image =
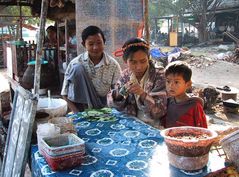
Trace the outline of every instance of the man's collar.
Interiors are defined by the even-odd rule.
[[[109,63],[109,56],[107,56],[107,55],[104,51],[103,54],[103,58],[102,59],[104,60],[104,64],[107,65],[109,65],[110,61]],[[83,56],[84,61],[90,61],[90,59],[88,51],[87,51],[83,54],[84,58]]]

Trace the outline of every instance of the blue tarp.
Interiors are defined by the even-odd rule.
[[[159,59],[165,57],[167,57],[171,54],[175,53],[180,52],[180,48],[176,47],[174,48],[170,51],[169,52],[165,52],[165,53],[160,50],[160,48],[155,48],[150,50],[150,55],[155,59]]]

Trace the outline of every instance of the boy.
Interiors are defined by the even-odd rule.
[[[167,112],[166,116],[162,118],[161,123],[165,128],[181,126],[189,126],[202,127],[207,128],[206,116],[203,110],[203,100],[198,97],[191,97],[185,92],[190,88],[192,83],[191,79],[192,71],[186,63],[179,61],[171,63],[167,66],[165,70],[166,82],[166,90],[168,95]]]

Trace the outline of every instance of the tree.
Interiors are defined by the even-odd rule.
[[[198,20],[198,25],[196,26],[197,30],[198,28],[199,42],[204,42],[208,40],[208,36],[209,28],[214,18],[216,9],[219,7],[224,0],[188,0],[189,5],[189,9],[190,9],[194,17]]]
[[[162,14],[161,12],[160,15],[175,15],[179,17],[180,21],[183,21],[183,18],[186,13],[192,15],[197,22],[196,26],[195,26],[198,30],[199,42],[204,42],[208,40],[208,36],[209,28],[214,18],[216,9],[221,5],[224,0],[157,0],[157,1],[157,3],[151,3],[151,7],[156,5],[158,10],[162,10]],[[151,17],[155,15],[156,13],[155,7],[150,8],[155,10],[149,13],[152,13]],[[193,22],[191,25],[195,25]],[[156,0],[152,0],[152,1],[156,1]]]

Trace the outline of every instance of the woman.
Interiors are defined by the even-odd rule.
[[[46,30],[47,36],[46,34],[46,38],[44,44],[45,47],[57,47],[57,28],[54,26],[49,26]]]
[[[108,102],[109,106],[112,106],[119,110],[135,116],[141,120],[158,128],[159,124],[159,120],[166,112],[166,102],[165,81],[164,72],[163,68],[156,68],[153,62],[149,58],[149,46],[146,41],[140,38],[132,38],[125,42],[122,48],[123,58],[128,68],[124,70],[114,89],[108,96],[109,96]]]

